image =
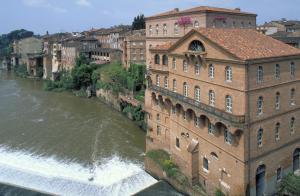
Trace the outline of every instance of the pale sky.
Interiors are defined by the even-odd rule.
[[[93,28],[109,27],[114,25],[123,24],[131,24],[134,16],[142,13],[148,16],[169,10],[177,7],[181,9],[199,6],[212,6],[228,8],[235,8],[239,7],[242,11],[246,11],[258,14],[257,20],[259,25],[264,22],[283,18],[300,20],[300,0],[1,0],[0,15],[0,34],[9,32],[16,29],[24,28],[39,34],[44,34],[48,29],[49,33],[72,31],[81,31]]]

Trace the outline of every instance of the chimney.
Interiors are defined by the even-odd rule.
[[[241,11],[241,9],[239,8],[235,8],[236,11]]]
[[[174,11],[179,12],[179,8],[174,8]]]

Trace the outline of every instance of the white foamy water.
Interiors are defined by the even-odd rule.
[[[32,189],[59,195],[68,195],[72,196],[79,195],[97,195],[124,196],[133,194],[155,183],[157,181],[144,171],[141,165],[129,161],[123,160],[117,156],[112,157],[107,159],[95,168],[93,175],[90,171],[90,168],[86,168],[79,164],[67,162],[59,161],[52,157],[39,157],[22,151],[13,152],[4,147],[0,147],[0,182],[12,184]],[[89,179],[93,176],[94,180],[90,183]]]

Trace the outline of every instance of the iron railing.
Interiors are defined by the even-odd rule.
[[[164,88],[152,85],[151,84],[148,88],[151,90],[153,90],[161,93],[166,96],[168,96],[182,102],[191,106],[194,108],[198,109],[213,115],[220,118],[236,124],[241,124],[245,123],[245,116],[240,116],[231,114],[211,106],[205,104],[184,96],[177,93]]]

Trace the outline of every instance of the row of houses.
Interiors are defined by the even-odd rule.
[[[15,40],[13,44],[13,51],[11,55],[11,66],[26,65],[28,73],[32,76],[38,76],[38,69],[42,69],[44,79],[55,79],[60,71],[65,70],[72,70],[76,64],[76,60],[80,55],[84,55],[92,62],[98,64],[103,64],[113,62],[122,62],[126,68],[132,63],[145,64],[146,59],[145,30],[139,30],[133,31],[127,26],[123,26],[114,28],[94,30],[94,29],[78,34],[68,33],[47,34],[41,37],[31,37],[20,40]]]

